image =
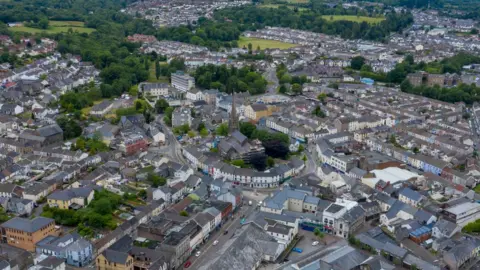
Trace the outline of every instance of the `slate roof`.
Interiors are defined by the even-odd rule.
[[[420,201],[422,199],[422,195],[416,191],[413,190],[407,187],[408,188],[404,188],[399,194],[400,195],[402,195],[414,201]]]
[[[273,237],[269,235],[260,227],[254,223],[250,222],[239,228],[229,240],[222,246],[218,250],[215,255],[214,259],[208,261],[203,265],[198,268],[199,270],[222,269],[254,269],[261,260],[267,255],[274,259],[278,257],[285,248],[285,245],[277,242]]]
[[[111,249],[107,249],[102,253],[105,258],[110,262],[122,264],[122,265],[125,264],[128,258],[129,254],[125,252],[121,252],[112,250]]]
[[[79,187],[81,188],[76,188],[68,189],[60,191],[57,191],[48,196],[48,199],[66,201],[70,200],[74,198],[87,198],[93,190],[92,188],[88,187]]]
[[[40,136],[45,137],[49,137],[55,135],[59,133],[63,133],[63,131],[57,124],[53,124],[51,125],[45,126],[38,129],[37,128],[37,132]]]
[[[32,233],[35,232],[51,223],[55,221],[54,220],[49,218],[41,217],[37,217],[33,219],[28,219],[16,217],[12,219],[7,221],[1,225],[2,227],[7,228],[20,230],[26,232]]]
[[[433,228],[437,228],[442,234],[449,236],[457,227],[458,226],[454,223],[444,219],[441,219],[437,221],[433,227]]]

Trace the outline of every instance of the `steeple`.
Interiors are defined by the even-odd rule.
[[[235,91],[231,91],[233,92],[232,97],[232,103],[230,115],[229,124],[229,132],[231,133],[239,128],[237,116],[235,100]]]

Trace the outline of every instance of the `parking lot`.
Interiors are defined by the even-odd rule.
[[[299,241],[295,247],[298,248],[302,249],[302,253],[297,253],[299,252],[292,251],[286,259],[291,260],[299,257],[303,255],[303,254],[307,254],[313,251],[317,251],[320,250],[325,247],[325,243],[330,244],[336,242],[339,238],[331,235],[325,234],[324,238],[322,239],[318,239],[318,237],[313,234],[313,232],[303,230],[299,230],[299,235],[303,236],[302,240]],[[317,241],[320,243],[316,246],[312,246],[313,241]]]

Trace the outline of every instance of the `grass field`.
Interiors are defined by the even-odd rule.
[[[67,32],[71,28],[74,32],[85,33],[90,33],[96,30],[91,28],[84,27],[84,23],[79,21],[50,21],[49,29],[41,29],[28,27],[24,26],[14,27],[9,28],[9,30],[16,32],[40,33],[44,32],[49,33],[56,33]]]
[[[279,41],[254,38],[245,37],[241,36],[239,40],[238,45],[241,49],[243,46],[248,47],[248,44],[251,43],[254,50],[260,45],[260,49],[269,49],[271,48],[286,49],[297,46],[296,44],[287,43]]]
[[[370,24],[373,24],[378,23],[386,19],[383,17],[368,17],[364,16],[346,15],[325,15],[321,17],[329,21],[338,21],[345,20],[343,21],[362,22],[364,21]]]
[[[296,7],[288,5],[274,4],[261,4],[257,6],[260,8],[278,8],[282,6],[284,6],[288,7],[288,8],[293,10]],[[308,9],[306,8],[301,7],[297,9],[300,11],[304,11]]]
[[[168,77],[162,76],[160,76],[157,80],[156,75],[155,64],[156,63],[152,62],[149,71],[149,77],[147,81],[149,82],[156,83],[168,83],[169,81]],[[165,64],[167,63],[165,62],[160,62],[160,65]]]

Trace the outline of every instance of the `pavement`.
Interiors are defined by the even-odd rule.
[[[156,122],[161,124],[164,128],[163,129],[166,139],[166,144],[167,148],[165,153],[169,156],[175,161],[180,163],[191,166],[190,165],[185,159],[182,153],[182,147],[177,138],[170,128],[163,122],[163,115],[158,115],[156,119]]]
[[[242,216],[244,215],[247,217],[255,211],[257,204],[255,200],[250,207],[247,201],[243,207],[236,213],[234,215],[233,219],[231,219],[221,227],[221,229],[217,231],[201,246],[199,250],[201,253],[199,257],[195,256],[196,251],[192,252],[192,254],[187,261],[192,262],[188,269],[197,269],[208,261],[213,259],[217,257],[217,253],[220,248],[230,239],[235,231],[241,226],[240,221]],[[218,244],[214,246],[213,242],[218,240]],[[223,233],[228,230],[228,235]]]
[[[301,175],[306,175],[312,173],[316,174],[317,167],[316,163],[316,159],[315,159],[310,151],[306,150],[304,152],[305,156],[306,154],[307,159],[304,170],[302,171]]]
[[[277,77],[276,76],[276,68],[274,67],[269,67],[263,75],[265,78],[269,83],[267,86],[267,93],[273,94],[276,93],[279,85],[279,81]]]

